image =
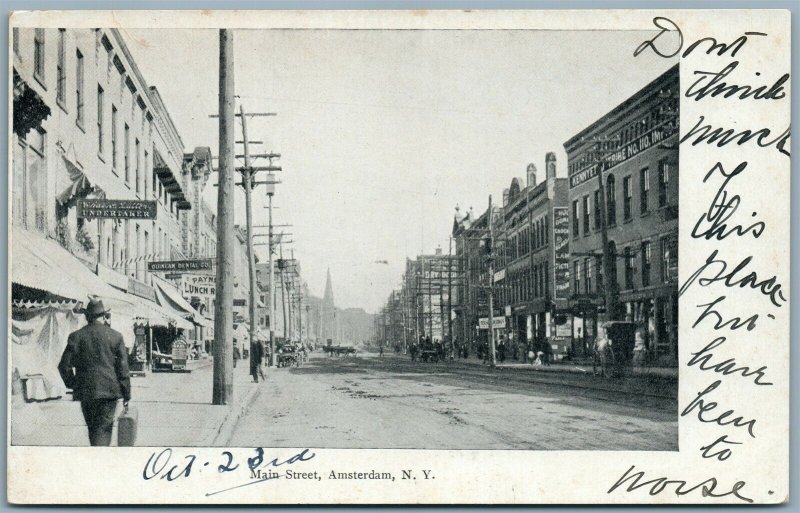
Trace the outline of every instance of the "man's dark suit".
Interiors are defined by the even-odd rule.
[[[127,351],[120,333],[100,322],[93,322],[69,335],[68,342],[58,367],[62,378],[66,386],[73,389],[73,399],[81,402],[81,406],[88,428],[91,445],[110,445],[116,407],[119,397],[129,402],[131,394]]]

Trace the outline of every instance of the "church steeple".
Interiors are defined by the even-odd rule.
[[[326,283],[324,295],[322,303],[322,315],[321,324],[323,340],[334,339],[336,333],[335,324],[336,320],[334,298],[332,286],[332,281],[330,271],[328,267],[327,272]]]
[[[328,267],[327,272],[326,285],[324,295],[324,302],[332,307],[334,304],[334,299],[332,287],[332,283],[330,271]]]

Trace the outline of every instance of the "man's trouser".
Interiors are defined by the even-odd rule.
[[[109,446],[111,442],[113,426],[118,399],[93,399],[81,401],[81,409],[88,429],[90,442],[91,446]]]

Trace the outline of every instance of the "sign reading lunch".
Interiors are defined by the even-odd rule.
[[[125,200],[91,199],[80,199],[77,203],[77,217],[87,219],[156,219],[157,210],[155,201]]]
[[[211,270],[213,267],[213,263],[212,259],[196,259],[192,260],[160,261],[152,262],[148,262],[148,271],[163,272],[188,271],[205,270]]]
[[[182,293],[185,298],[194,297],[207,298],[211,298],[215,297],[216,275],[194,275],[188,274],[182,276]]]

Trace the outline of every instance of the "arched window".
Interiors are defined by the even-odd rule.
[[[616,211],[615,180],[614,175],[609,175],[606,182],[607,186],[606,197],[608,225],[616,225]]]

